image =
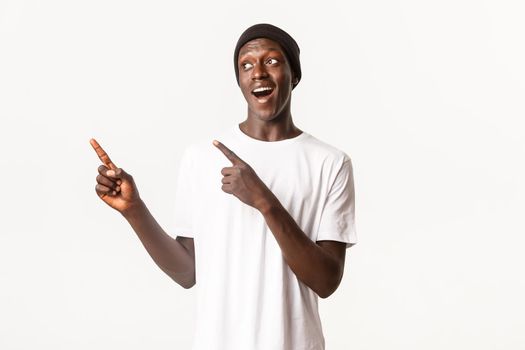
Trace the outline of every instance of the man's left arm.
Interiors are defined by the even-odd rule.
[[[313,242],[301,229],[290,214],[281,204],[277,198],[260,179],[251,166],[237,156],[234,152],[217,140],[212,143],[232,162],[232,166],[223,168],[220,172],[223,176],[222,183],[222,190],[237,197],[241,201],[255,208],[261,212],[268,226],[274,235],[281,249],[285,260],[297,277],[322,298],[326,298],[336,290],[341,280],[343,275],[346,247],[346,243],[337,241],[321,240],[317,243]]]
[[[346,243],[329,240],[314,242],[302,231],[293,218],[281,204],[276,197],[272,195],[261,204],[258,209],[264,217],[265,221],[275,237],[282,251],[284,259],[298,278],[315,292],[320,298],[327,298],[337,289],[343,276],[345,259]]]

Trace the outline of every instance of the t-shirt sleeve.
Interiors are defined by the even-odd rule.
[[[353,175],[353,170],[351,160],[346,154],[328,193],[322,212],[316,241],[325,240],[329,240],[338,241],[346,243],[346,249],[358,242],[355,229],[355,199]]]
[[[178,175],[176,182],[175,198],[175,202],[170,235],[188,237],[194,238],[194,234],[192,217],[193,199],[191,178],[192,180],[192,165],[191,154],[188,148],[183,153],[180,161]]]

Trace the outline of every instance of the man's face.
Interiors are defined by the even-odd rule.
[[[259,38],[248,42],[240,48],[238,59],[239,77],[239,84],[242,92],[248,104],[249,114],[263,120],[271,120],[280,114],[286,106],[289,108],[291,95],[293,74],[291,68],[281,47],[277,42],[264,38]]]

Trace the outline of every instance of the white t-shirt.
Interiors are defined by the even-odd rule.
[[[232,195],[221,190],[222,180],[221,168],[233,166],[222,152],[212,144],[211,139],[193,143],[185,149],[181,159],[177,184],[174,215],[170,235],[194,238],[196,270],[197,310],[193,350],[323,350],[325,344],[318,310],[318,295],[299,280],[284,260],[280,247],[260,212]],[[357,242],[354,223],[354,190],[351,160],[345,153],[305,132],[293,138],[274,142],[261,141],[244,134],[237,125],[222,131],[214,137],[252,167],[259,177],[273,193],[311,240],[333,240],[347,243],[347,248]]]

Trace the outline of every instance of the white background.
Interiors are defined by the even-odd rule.
[[[88,140],[95,136],[116,163],[134,176],[145,203],[168,233],[179,159],[183,148],[196,138],[213,137],[213,131],[245,120],[246,104],[235,82],[232,55],[237,38],[246,27],[259,22],[274,23],[289,32],[300,44],[303,79],[293,93],[292,112],[296,126],[349,153],[354,163],[358,244],[347,251],[345,276],[338,290],[327,299],[319,299],[327,350],[398,349],[525,349],[525,282],[523,277],[525,233],[525,147],[523,136],[525,79],[524,10],[519,1],[476,0],[322,2],[322,6],[296,1],[229,2],[121,1],[0,0],[0,163],[1,169],[0,236],[0,349],[190,349],[194,321],[195,289],[183,290],[155,265],[124,218],[97,198],[94,188],[99,162]]]

